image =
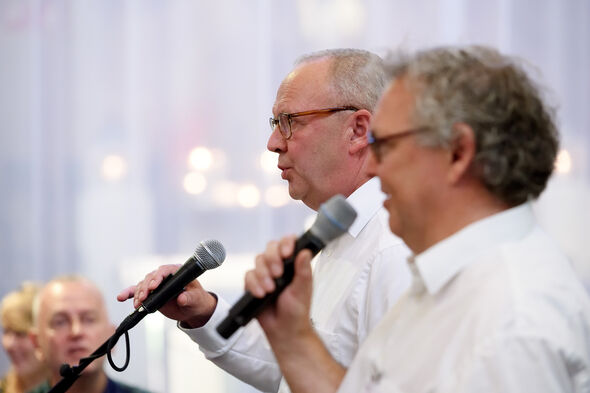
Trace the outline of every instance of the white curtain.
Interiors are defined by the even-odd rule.
[[[114,295],[169,254],[189,256],[200,239],[218,238],[232,255],[248,255],[261,251],[268,240],[285,234],[300,232],[312,212],[301,204],[285,201],[285,187],[276,170],[264,171],[261,159],[270,130],[267,122],[278,85],[297,57],[307,52],[332,47],[360,47],[380,53],[399,46],[409,49],[442,44],[482,43],[523,58],[537,68],[536,78],[548,89],[548,99],[557,106],[563,150],[559,169],[535,209],[546,228],[565,248],[585,283],[590,282],[590,253],[584,227],[590,219],[590,109],[590,0],[296,0],[205,1],[183,0],[0,0],[0,257],[2,261],[0,296],[13,289],[23,280],[45,280],[61,273],[80,272],[93,277],[104,290],[116,322],[130,310],[128,305],[115,305]],[[116,377],[140,384],[151,376],[151,388],[162,392],[183,390],[170,368],[176,338],[167,338],[160,348],[143,345],[149,335],[175,330],[160,320],[132,335],[132,368]],[[224,380],[209,391],[246,391],[237,381]],[[168,360],[155,363],[162,367],[154,374],[154,362],[146,359],[150,353],[162,354]],[[220,274],[241,270],[229,258]],[[196,147],[207,148],[194,152],[192,168],[188,156]],[[1,357],[0,372],[7,368],[7,359]],[[125,263],[138,267],[128,273]]]

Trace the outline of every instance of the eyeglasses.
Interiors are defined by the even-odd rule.
[[[371,130],[367,135],[367,140],[372,151],[376,159],[376,161],[380,163],[386,151],[385,147],[386,147],[388,143],[394,140],[402,138],[406,136],[425,131],[430,130],[430,127],[423,126],[425,127],[420,127],[401,131],[379,138],[374,136]]]
[[[359,109],[355,107],[351,106],[338,106],[340,107],[335,107],[315,110],[311,110],[293,113],[282,113],[278,114],[277,118],[269,117],[269,122],[272,132],[278,126],[281,134],[285,140],[291,139],[292,134],[291,123],[291,119],[296,117],[312,115],[317,114],[329,114],[342,111],[346,111],[350,110],[354,111],[358,111]]]

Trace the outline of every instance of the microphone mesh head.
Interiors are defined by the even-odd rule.
[[[200,242],[194,253],[194,257],[198,262],[204,270],[212,269],[220,266],[225,259],[226,255],[225,249],[219,241],[215,240],[208,240]]]
[[[353,207],[349,204],[343,196],[338,194],[321,205],[316,220],[310,230],[310,231],[325,243],[325,244],[339,236],[348,230],[356,218],[357,214]]]

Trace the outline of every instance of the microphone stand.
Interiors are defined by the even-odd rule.
[[[128,332],[133,327],[149,313],[143,306],[141,306],[131,314],[121,323],[112,336],[108,339],[96,350],[90,356],[80,359],[78,366],[71,366],[64,364],[60,369],[60,374],[62,378],[57,384],[50,389],[48,393],[64,393],[74,384],[79,377],[81,373],[90,363],[106,354],[108,358],[109,363],[113,369],[120,372],[127,368],[129,361],[129,352],[130,350]],[[110,352],[122,335],[125,335],[126,343],[126,350],[127,354],[125,364],[121,367],[116,366],[112,360]]]

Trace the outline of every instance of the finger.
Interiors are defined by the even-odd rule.
[[[270,292],[275,289],[275,285],[272,274],[269,268],[272,263],[266,254],[262,254],[257,256],[255,262],[256,268],[252,271],[256,279],[256,284],[262,287],[265,292]],[[279,268],[275,268],[276,271]]]
[[[121,291],[117,296],[117,300],[121,302],[123,302],[129,299],[134,297],[135,289],[136,291],[136,287],[137,286],[133,285]]]
[[[291,256],[294,252],[295,248],[296,236],[294,235],[290,235],[283,238],[279,241],[279,249],[281,258],[287,258]]]
[[[266,294],[264,287],[260,284],[254,270],[251,270],[246,273],[245,278],[245,287],[246,291],[250,292],[254,297],[261,298]]]
[[[311,267],[312,253],[308,250],[304,248],[297,256],[295,260],[295,274],[293,280],[291,284],[293,291],[298,294],[304,294],[307,296],[311,295],[312,287],[312,271]]]
[[[283,274],[283,270],[284,266],[280,252],[280,246],[279,242],[275,241],[270,241],[267,245],[266,249],[262,257],[264,261],[271,273],[272,277],[279,277]]]
[[[134,307],[138,308],[137,307],[146,299],[150,292],[157,288],[160,285],[164,278],[174,273],[178,270],[181,265],[163,265],[156,270],[151,272],[147,274],[141,282],[137,284],[136,289],[134,296]]]

